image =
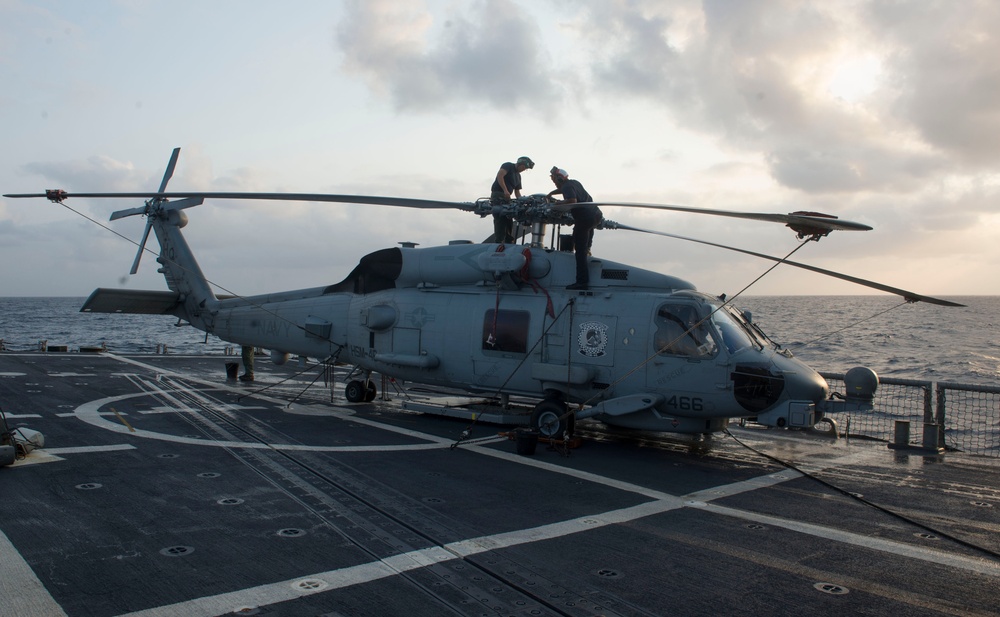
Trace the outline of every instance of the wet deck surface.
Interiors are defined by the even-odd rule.
[[[520,455],[498,426],[475,424],[468,442],[452,447],[470,422],[400,410],[403,393],[390,391],[391,400],[349,405],[339,384],[332,397],[313,371],[285,382],[299,367],[262,366],[254,385],[225,380],[224,357],[0,353],[0,403],[11,424],[41,431],[47,447],[0,471],[0,613],[14,615],[475,615],[996,615],[1000,586],[1000,494],[997,462],[950,454],[934,458],[868,441],[833,441],[798,432],[739,429],[704,441],[659,435],[607,432],[595,423],[581,422],[582,445],[568,453],[540,444],[533,456]]]

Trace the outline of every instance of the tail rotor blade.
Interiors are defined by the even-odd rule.
[[[161,183],[157,192],[162,193],[165,189],[168,182],[171,178],[175,168],[179,155],[180,147],[176,147],[173,151]]]
[[[153,220],[164,201],[162,198],[153,198],[143,207],[117,211],[111,215],[111,220],[139,214],[147,214],[147,221],[139,248],[130,271],[132,275],[136,274],[150,233]],[[174,172],[179,156],[180,148],[174,148],[157,193],[163,193]],[[199,205],[203,202],[203,198],[186,198],[170,204],[168,208],[177,210]]]
[[[184,209],[200,205],[204,202],[204,197],[192,197],[190,198],[186,198],[164,204],[166,210],[177,210]]]
[[[109,220],[112,221],[116,220],[130,216],[138,215],[142,215],[146,213],[148,208],[145,206],[141,207],[116,211],[112,213]]]
[[[147,218],[147,222],[139,248],[130,271],[132,275],[136,274],[137,272],[142,255],[145,249],[145,245],[151,229],[152,222],[152,218]]]

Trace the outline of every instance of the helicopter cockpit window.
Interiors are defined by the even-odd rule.
[[[714,355],[717,350],[717,344],[707,323],[702,321],[694,307],[686,304],[664,304],[658,310],[654,321],[655,325],[654,342],[656,352],[660,354],[679,355],[694,357],[706,357]]]
[[[530,313],[526,311],[502,310],[497,311],[490,308],[485,314],[483,325],[482,346],[483,351],[493,351],[517,353],[526,353],[530,320]]]
[[[742,324],[739,317],[729,312],[729,307],[714,312],[712,319],[722,336],[723,342],[730,354],[735,353],[741,350],[757,346]]]

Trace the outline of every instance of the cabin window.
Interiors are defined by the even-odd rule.
[[[700,317],[695,307],[687,304],[677,304],[671,303],[662,305],[657,311],[654,321],[655,328],[654,343],[656,353],[663,355],[679,355],[697,358],[712,356],[717,352],[717,345],[707,321]]]
[[[491,310],[486,311],[483,324],[482,347],[483,351],[493,351],[519,353],[526,353],[527,347],[530,316],[529,311],[509,310]]]

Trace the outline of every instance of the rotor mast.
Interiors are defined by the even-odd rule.
[[[544,222],[540,221],[531,222],[531,238],[529,246],[532,248],[544,248],[543,242],[546,231],[546,226]]]

